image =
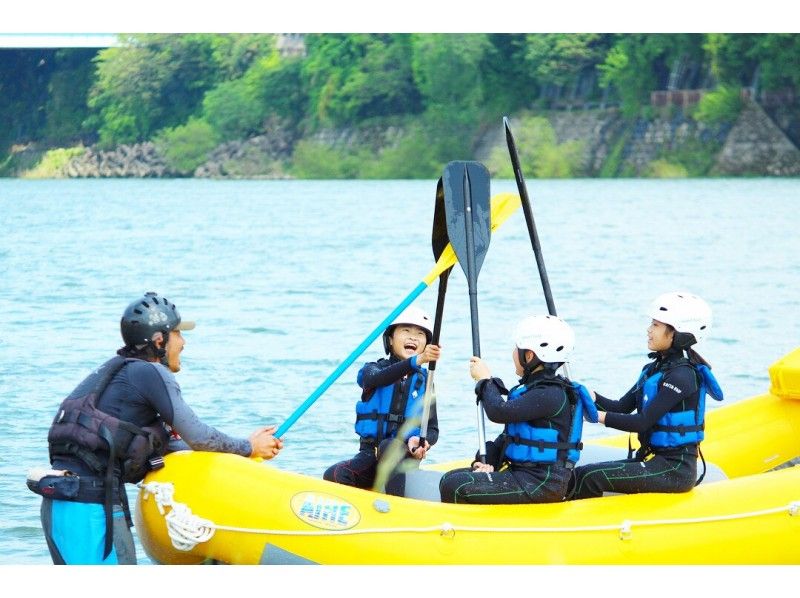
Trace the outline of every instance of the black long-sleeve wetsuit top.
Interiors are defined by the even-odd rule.
[[[558,429],[560,438],[566,441],[569,436],[572,418],[572,412],[567,394],[562,387],[554,384],[538,385],[513,400],[504,400],[503,396],[509,392],[500,378],[491,378],[477,382],[476,391],[478,399],[482,400],[486,416],[495,423],[529,422],[536,427]],[[498,464],[503,461],[502,448],[505,436],[501,434],[487,449],[487,463]],[[520,379],[521,384],[532,384],[547,377],[554,378],[554,374],[547,370],[539,370]],[[566,451],[560,450],[558,454],[560,460],[566,460]]]
[[[652,365],[651,375],[660,370],[665,371],[659,383],[656,395],[650,399],[642,412],[636,409],[642,403],[643,381],[638,381],[620,400],[612,400],[596,393],[596,406],[606,412],[605,426],[623,431],[637,433],[641,444],[649,444],[648,440],[658,420],[671,411],[684,411],[696,409],[699,389],[695,370],[681,352],[672,351],[665,354],[658,354]]]
[[[393,354],[387,359],[380,359],[376,362],[367,362],[358,373],[358,382],[362,389],[361,400],[367,402],[377,388],[390,385],[400,382],[400,390],[394,394],[392,409],[396,408],[393,402],[407,397],[409,390],[408,385],[414,372],[421,370],[423,366],[417,366],[417,355],[401,360]],[[439,432],[437,411],[435,402],[431,402],[426,439],[432,447],[438,439]]]
[[[200,421],[196,414],[182,398],[180,387],[173,373],[162,364],[139,360],[132,360],[116,373],[98,401],[97,406],[101,411],[140,427],[149,426],[160,420],[172,427],[181,437],[184,443],[170,443],[170,451],[190,447],[195,450],[233,453],[248,457],[252,451],[249,440],[231,437]],[[54,467],[69,470],[82,475],[91,475],[92,471],[81,459],[68,455],[58,455],[53,462]],[[69,396],[76,397],[87,393],[94,383],[93,376],[88,376]]]

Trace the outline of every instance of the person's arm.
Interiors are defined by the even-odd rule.
[[[675,407],[678,403],[691,397],[698,390],[693,370],[689,367],[680,367],[667,373],[662,377],[655,397],[647,403],[643,411],[630,414],[614,413],[610,412],[605,414],[604,425],[622,431],[638,433],[645,432],[655,426],[658,420]]]
[[[496,378],[492,378],[485,381],[480,381],[476,389],[479,399],[483,401],[484,410],[486,415],[491,421],[502,424],[516,422],[529,421],[540,418],[552,416],[562,409],[564,401],[568,400],[565,393],[556,387],[543,387],[534,391],[524,393],[521,397],[511,401],[503,400],[502,394],[506,394],[502,381]]]
[[[155,388],[147,394],[153,399],[154,406],[165,422],[174,428],[181,438],[191,449],[204,451],[232,453],[247,457],[251,456],[254,452],[250,440],[232,437],[201,421],[187,403],[183,400],[180,388],[174,376],[165,368],[157,364],[153,364],[152,370],[158,375],[149,381]]]
[[[437,409],[435,401],[430,406],[426,439],[432,447],[437,442],[439,434]]]
[[[634,411],[637,403],[636,401],[639,391],[639,384],[632,387],[625,395],[618,400],[614,400],[607,398],[599,393],[594,392],[595,403],[598,409],[606,412],[623,413],[630,413]]]
[[[407,359],[389,364],[388,360],[381,360],[378,362],[370,362],[365,364],[358,373],[357,380],[359,386],[363,389],[362,400],[368,400],[371,396],[371,391],[376,388],[392,384],[419,369],[416,360],[416,355]]]

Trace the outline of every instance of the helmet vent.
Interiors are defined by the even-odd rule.
[[[134,311],[134,313],[141,315],[143,313],[140,309],[136,308],[132,311]]]
[[[560,346],[555,350],[558,352],[563,350],[564,348],[563,344],[562,346]]]
[[[541,347],[547,347],[549,343],[545,342],[544,342],[539,345]]]

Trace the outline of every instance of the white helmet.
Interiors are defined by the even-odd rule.
[[[694,342],[688,342],[688,346],[703,339],[710,330],[712,322],[712,311],[708,304],[701,298],[691,293],[685,292],[673,292],[660,295],[652,303],[647,314],[653,319],[673,326],[677,332],[691,334]]]
[[[409,324],[417,326],[424,330],[426,334],[426,342],[430,343],[433,337],[432,326],[432,319],[421,309],[414,306],[409,306],[395,318],[395,319],[385,330],[383,334],[383,339],[384,349],[388,355],[391,351],[391,336],[395,326],[402,324]]]
[[[575,337],[572,328],[563,320],[557,316],[547,315],[537,315],[524,318],[517,326],[514,335],[515,344],[518,349],[528,349],[534,352],[540,361],[547,363],[569,362],[574,346]]]

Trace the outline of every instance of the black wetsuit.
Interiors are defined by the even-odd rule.
[[[494,466],[495,471],[490,473],[473,472],[471,468],[453,470],[444,475],[440,482],[441,501],[450,503],[505,504],[558,502],[566,495],[572,470],[566,463],[566,450],[558,450],[558,463],[520,464],[508,461],[504,454],[506,438],[502,433],[495,441],[487,442],[486,462]],[[563,442],[568,440],[573,410],[568,395],[561,386],[548,384],[535,386],[514,400],[504,400],[501,396],[508,393],[500,379],[481,380],[476,386],[476,393],[483,404],[486,416],[495,423],[529,422],[539,428],[555,427],[558,431],[559,440]],[[530,384],[546,376],[553,376],[552,372],[540,370],[523,378],[520,383]],[[508,468],[498,471],[503,462],[508,463]]]
[[[156,425],[160,421],[171,426],[182,439],[170,441],[169,450],[191,449],[218,452],[227,452],[249,457],[252,450],[249,440],[233,438],[200,421],[193,411],[182,399],[180,388],[172,372],[161,364],[139,360],[131,360],[116,373],[98,400],[97,407],[103,412],[140,427]],[[75,551],[73,544],[84,541],[89,532],[78,533],[92,524],[69,510],[70,505],[44,497],[41,512],[42,524],[53,561],[57,564],[98,564],[103,560],[91,561],[82,551],[76,561],[69,556]],[[135,564],[136,558],[133,540],[130,530],[131,522],[122,480],[118,477],[115,481],[114,512],[114,546],[116,562],[123,564]],[[68,470],[79,475],[83,482],[103,483],[102,477],[77,456],[70,454],[57,454],[52,457],[52,468],[60,470]],[[83,396],[95,385],[97,376],[93,373],[77,386],[69,397]],[[105,536],[105,526],[90,532],[99,535],[101,547]],[[107,454],[97,456],[107,462]]]
[[[651,366],[651,373],[663,372],[656,395],[647,404],[643,411],[636,407],[642,404],[643,383],[638,382],[620,399],[615,402],[596,393],[596,404],[599,410],[606,410],[605,426],[638,434],[641,447],[636,455],[623,460],[589,464],[575,468],[574,487],[571,491],[571,498],[585,498],[601,496],[605,491],[627,494],[649,492],[680,493],[690,491],[696,485],[698,445],[694,443],[676,447],[652,447],[649,441],[658,420],[668,412],[695,410],[698,404],[699,390],[696,372],[680,351],[672,351],[665,354],[659,354]]]
[[[387,437],[373,440],[361,438],[359,451],[353,458],[339,462],[329,467],[322,476],[325,480],[366,489],[372,488],[375,481],[379,461],[386,454],[391,443],[404,445],[398,447],[406,456],[393,471],[400,472],[408,467],[418,467],[419,461],[409,454],[406,445],[396,438],[398,427],[390,428]],[[409,384],[415,369],[410,358],[402,360],[393,355],[388,359],[366,363],[358,374],[362,388],[361,401],[368,401],[375,389],[394,384],[394,401],[402,401],[411,391]],[[436,406],[434,402],[430,409],[426,438],[431,447],[437,442],[439,433]],[[404,486],[402,476],[391,474],[385,488],[388,493],[402,495]]]

